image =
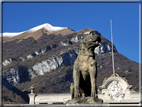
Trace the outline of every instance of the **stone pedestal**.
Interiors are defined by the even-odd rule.
[[[28,95],[29,97],[29,104],[33,104],[31,105],[35,104],[35,100],[36,94],[32,93]]]
[[[92,97],[82,97],[78,98],[75,98],[71,100],[67,101],[66,105],[67,104],[75,104],[79,103],[90,104],[102,104],[103,102],[103,100],[101,99],[95,98],[95,99]]]

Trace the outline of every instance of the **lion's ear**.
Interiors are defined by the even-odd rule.
[[[91,35],[95,34],[95,31],[90,31],[89,35]]]
[[[102,34],[97,31],[91,31],[89,35],[93,35],[98,34],[96,35],[100,35]]]

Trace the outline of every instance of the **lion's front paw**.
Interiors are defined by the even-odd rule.
[[[96,98],[97,96],[96,91],[92,91],[91,93],[91,97]]]
[[[80,97],[80,93],[79,92],[75,92],[75,98],[76,98]]]

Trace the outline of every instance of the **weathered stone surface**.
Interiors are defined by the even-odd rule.
[[[70,92],[71,92],[72,100],[66,103],[102,103],[102,100],[98,99],[97,94],[96,82],[97,70],[97,63],[95,59],[95,55],[94,50],[99,44],[101,41],[101,34],[99,32],[95,31],[91,31],[90,33],[83,34],[81,37],[81,41],[80,50],[77,59],[75,61],[73,69],[73,77],[74,83],[71,83]]]
[[[77,98],[67,101],[66,104],[75,104],[79,103],[92,104],[90,103],[97,104],[102,104],[103,102],[103,100],[101,99],[95,98],[95,99],[92,97],[79,97],[81,98]]]

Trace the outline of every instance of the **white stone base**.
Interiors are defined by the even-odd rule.
[[[30,98],[29,104],[33,105],[34,104],[64,104],[69,100],[71,100],[71,94],[69,93],[64,93],[60,94],[29,94],[29,98]],[[118,104],[125,104],[123,103],[128,104],[126,103],[131,104],[129,103],[135,104],[139,104],[140,102],[140,100],[139,93],[134,92],[136,93],[131,93],[129,97],[125,97],[127,98],[122,100],[124,101],[117,101],[110,99],[110,97],[106,95],[98,94],[98,98],[103,99],[103,103],[106,104],[111,104],[109,103],[113,104],[118,103],[116,104],[120,103]]]
[[[33,99],[33,95],[31,94],[29,94],[30,100],[29,104],[64,104],[69,100],[71,100],[71,96],[70,93],[65,93],[61,94],[36,94]],[[34,102],[33,100],[34,98]]]

